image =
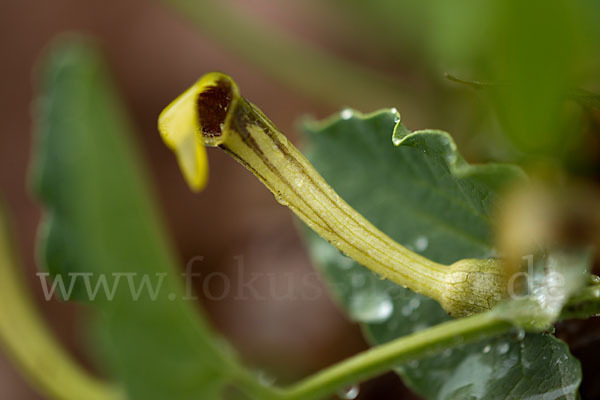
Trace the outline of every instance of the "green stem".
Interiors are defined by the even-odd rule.
[[[246,368],[240,367],[234,375],[233,380],[234,386],[254,399],[261,400],[283,400],[287,399],[287,395],[286,390],[275,386],[270,386],[263,383],[254,375]]]
[[[501,313],[494,310],[456,320],[452,320],[373,348],[332,366],[285,389],[272,388],[271,397],[283,400],[317,400],[346,387],[372,378],[408,361],[420,359],[427,354],[440,352],[448,348],[493,337],[514,330],[515,326]],[[592,315],[597,315],[600,310],[600,285],[594,285],[586,288],[570,300],[563,311],[561,318],[586,318]]]
[[[53,399],[60,400],[122,400],[124,396],[120,389],[100,381],[83,370],[62,348],[49,331],[37,312],[21,277],[9,238],[8,228],[1,209],[0,212],[0,343],[38,390]]]
[[[419,359],[431,352],[438,352],[458,345],[477,341],[510,331],[514,326],[493,312],[487,312],[469,317],[440,324],[433,327],[395,340],[383,345],[378,346],[352,357],[315,374],[287,388],[267,387],[259,384],[254,378],[247,375],[240,376],[238,383],[247,393],[260,400],[316,400],[321,399],[346,387],[370,379],[406,362]]]
[[[370,379],[411,360],[417,360],[428,354],[434,354],[455,346],[478,341],[505,333],[515,329],[515,325],[508,320],[508,316],[496,310],[487,312],[456,320],[449,321],[419,332],[399,338],[356,355],[286,388],[268,387],[261,384],[255,378],[244,371],[239,374],[237,384],[247,393],[259,400],[319,400],[344,388]],[[583,290],[569,301],[560,318],[584,318],[597,314],[600,307],[600,285],[593,285]],[[537,317],[533,314],[530,319]]]
[[[419,114],[420,109],[417,105],[419,94],[395,80],[371,69],[353,64],[298,40],[283,32],[275,32],[237,12],[225,2],[218,0],[206,0],[201,2],[190,0],[163,0],[196,24],[199,28],[242,57],[259,67],[269,75],[281,81],[299,92],[325,101],[337,107],[344,105],[366,110],[399,104],[414,117]]]
[[[291,387],[285,391],[285,399],[304,400],[319,399],[349,385],[377,376],[402,363],[423,357],[426,353],[440,351],[461,344],[476,341],[508,331],[513,328],[511,324],[494,316],[489,312],[440,324],[432,328],[406,336],[364,352],[312,376]]]

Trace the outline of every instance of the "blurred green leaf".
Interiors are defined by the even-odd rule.
[[[576,141],[575,132],[570,131],[566,134],[564,103],[564,96],[569,87],[573,87],[574,74],[580,66],[580,45],[579,30],[576,12],[579,6],[571,0],[530,1],[508,0],[499,2],[495,24],[486,62],[488,71],[495,81],[508,82],[512,85],[499,87],[494,90],[495,106],[506,133],[518,148],[536,155],[560,154],[567,144]]]
[[[411,63],[421,63],[432,72],[438,75],[449,70],[469,71],[480,62],[482,51],[489,44],[496,8],[496,0],[483,0],[476,2],[468,0],[458,0],[450,2],[442,0],[406,0],[401,2],[393,0],[375,0],[367,2],[356,0],[347,1],[331,0],[338,6],[353,9],[361,22],[370,27],[371,34],[384,44]]]
[[[15,243],[11,240],[14,232],[5,212],[3,199],[0,198],[0,348],[18,367],[34,388],[43,394],[59,400],[124,400],[123,394],[120,388],[104,383],[85,370],[61,345],[50,330],[36,306],[30,290],[25,281],[24,269],[15,253]]]
[[[332,0],[337,6],[354,9],[357,21],[368,27],[371,34],[396,52],[407,64],[422,63],[421,69],[432,72],[431,80],[435,81],[445,72],[475,76],[493,82],[505,82],[511,85],[493,87],[492,105],[505,137],[509,139],[512,146],[522,152],[524,157],[566,157],[581,140],[581,130],[576,127],[577,114],[564,105],[563,98],[570,88],[597,84],[597,70],[600,63],[598,48],[599,33],[597,19],[599,3],[592,0],[485,0],[479,1],[409,0],[405,1],[383,0],[344,2]],[[452,99],[446,99],[436,112],[441,113],[464,100],[453,93]],[[460,110],[461,115],[471,112],[478,105],[473,104]],[[490,121],[485,131],[498,129]],[[589,103],[593,98],[585,96],[578,99]],[[436,91],[437,98],[443,95],[443,86]],[[485,114],[484,107],[478,111]]]
[[[498,205],[500,190],[512,181],[524,177],[517,167],[498,165],[470,166],[462,159],[449,135],[443,132],[429,130],[409,133],[399,123],[397,112],[385,111],[364,117],[344,111],[341,118],[318,124],[310,123],[305,126],[309,139],[309,159],[342,198],[393,239],[435,261],[448,264],[463,258],[483,258],[493,256],[491,214]],[[525,334],[515,333],[467,345],[400,366],[397,370],[408,384],[419,394],[431,399],[488,399],[521,398],[538,395],[574,398],[581,379],[580,366],[562,342],[548,334]],[[451,319],[435,301],[383,280],[338,252],[333,246],[309,232],[307,237],[311,254],[323,273],[337,298],[352,318],[363,323],[366,334],[373,344],[383,343]],[[392,134],[396,126],[395,141],[400,147],[393,147]]]
[[[126,387],[129,398],[145,400],[184,399],[217,399],[224,384],[236,372],[236,364],[224,345],[216,339],[204,318],[197,313],[193,303],[184,301],[174,256],[163,234],[164,230],[158,220],[152,192],[143,173],[136,146],[132,141],[130,128],[100,56],[93,45],[80,38],[70,36],[53,45],[43,63],[41,85],[36,107],[38,131],[34,156],[34,187],[45,208],[44,223],[40,231],[39,258],[56,280],[62,278],[68,287],[70,281],[68,273],[88,274],[93,289],[104,275],[110,287],[117,286],[113,300],[101,290],[95,300],[90,302],[100,319],[98,337],[105,338],[104,348],[116,379]],[[84,280],[80,274],[75,281],[74,299],[87,301]],[[142,289],[138,300],[133,299],[130,283],[139,291],[145,276],[157,291],[156,299],[150,290]],[[114,275],[124,273],[136,275],[121,276],[120,280]]]

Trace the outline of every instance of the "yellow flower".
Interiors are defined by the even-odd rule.
[[[160,114],[158,122],[158,128],[165,143],[176,154],[179,165],[188,184],[193,191],[200,191],[205,187],[208,177],[208,164],[202,129],[198,112],[198,103],[199,97],[208,87],[212,87],[224,75],[217,73],[211,73],[204,76],[167,106]]]

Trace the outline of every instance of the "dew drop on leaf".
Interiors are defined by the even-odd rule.
[[[402,315],[406,317],[410,316],[419,306],[421,301],[417,298],[413,298],[407,303],[409,304],[404,305],[401,310]]]
[[[347,400],[353,400],[357,398],[360,392],[360,387],[357,385],[353,385],[348,387],[347,387],[338,392],[338,396],[342,399]]]
[[[418,308],[420,304],[420,300],[417,298],[412,298],[409,303],[412,309],[416,309]]]
[[[353,111],[350,109],[345,109],[341,111],[340,115],[343,120],[347,120],[351,119],[353,115]]]
[[[451,152],[445,156],[445,159],[448,165],[451,165],[455,163],[456,161],[456,154]]]
[[[256,372],[256,374],[257,378],[261,385],[266,386],[271,386],[275,383],[276,379],[275,377],[262,370],[260,370]]]
[[[502,343],[498,346],[497,350],[498,354],[505,354],[509,351],[510,347],[511,346],[507,343]]]
[[[415,241],[414,246],[416,250],[420,252],[426,250],[429,244],[429,241],[427,237],[423,236],[419,236]]]
[[[350,315],[356,320],[372,323],[382,322],[388,319],[391,315],[393,311],[393,304],[388,294],[386,293],[364,292],[355,295],[350,304]]]
[[[326,264],[337,264],[340,254],[338,250],[328,243],[324,241],[319,241],[315,243],[314,249],[315,257],[317,258],[322,262]],[[340,266],[342,266],[343,263],[340,263]]]
[[[395,108],[391,108],[390,111],[391,113],[395,114],[394,121],[394,123],[396,123],[400,122],[400,117],[397,109]]]

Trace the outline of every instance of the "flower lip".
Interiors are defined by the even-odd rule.
[[[198,120],[203,136],[207,139],[222,136],[223,127],[230,107],[232,102],[234,91],[230,80],[221,77],[215,81],[213,85],[207,86],[199,92],[196,102],[198,116]]]
[[[195,85],[194,113],[196,121],[197,131],[206,146],[218,146],[226,140],[228,135],[228,122],[231,117],[232,111],[240,99],[239,90],[235,82],[227,75],[217,72],[205,74]]]

